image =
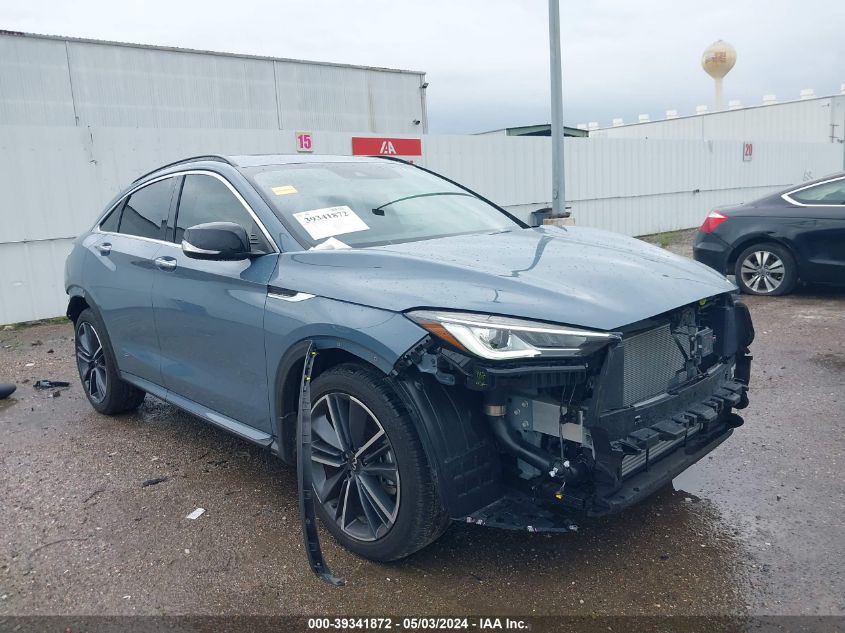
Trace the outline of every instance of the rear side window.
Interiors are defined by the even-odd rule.
[[[121,212],[123,205],[122,201],[116,208],[112,210],[100,224],[100,231],[117,232],[119,225]]]
[[[841,205],[845,204],[845,179],[815,185],[788,195],[792,199],[803,204],[818,205]]]
[[[169,211],[174,180],[173,178],[167,178],[139,189],[130,196],[124,206],[117,231],[124,234],[154,239],[162,239]]]
[[[181,243],[185,229],[200,224],[212,222],[231,222],[242,226],[249,236],[254,251],[268,252],[272,250],[260,230],[254,219],[222,180],[212,176],[193,174],[185,177],[176,219],[175,242]]]

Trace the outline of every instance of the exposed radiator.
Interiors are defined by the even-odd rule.
[[[668,384],[684,366],[685,359],[672,335],[669,323],[626,338],[621,342],[624,347],[623,380],[623,407],[642,401],[666,391]]]

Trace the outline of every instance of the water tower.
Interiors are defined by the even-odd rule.
[[[723,110],[723,104],[722,83],[723,79],[734,66],[736,62],[736,50],[732,45],[722,40],[718,40],[706,48],[702,55],[702,68],[714,79],[715,93],[715,110]]]

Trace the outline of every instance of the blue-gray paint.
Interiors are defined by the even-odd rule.
[[[284,254],[279,265],[280,276],[291,289],[394,311],[403,311],[420,306],[499,314],[601,329],[609,331],[708,296],[735,290],[735,286],[723,276],[698,263],[638,240],[596,229],[551,227],[445,238],[363,249],[307,252]]]
[[[166,255],[175,261],[175,269],[157,272],[152,291],[153,312],[157,327],[163,384],[168,390],[256,428],[269,432],[268,381],[265,369],[264,310],[267,299],[267,284],[276,265],[277,255],[268,255],[251,260],[228,262],[191,259],[174,246]]]

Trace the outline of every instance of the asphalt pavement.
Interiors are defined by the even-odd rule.
[[[750,407],[743,412],[746,422],[729,440],[660,493],[619,516],[579,522],[579,531],[553,535],[508,532],[455,523],[439,541],[404,561],[388,565],[372,563],[349,554],[323,533],[326,559],[348,585],[334,590],[315,578],[307,566],[299,527],[295,471],[261,450],[149,396],[137,413],[111,418],[94,413],[82,394],[73,360],[72,327],[67,323],[39,325],[0,331],[0,382],[16,381],[19,390],[0,407],[0,615],[67,614],[439,615],[644,614],[662,615],[845,614],[845,490],[842,482],[845,423],[845,291],[805,290],[785,298],[748,298],[757,331]],[[32,385],[40,378],[70,381],[69,388],[37,390]],[[206,510],[197,520],[185,518],[198,507]]]

